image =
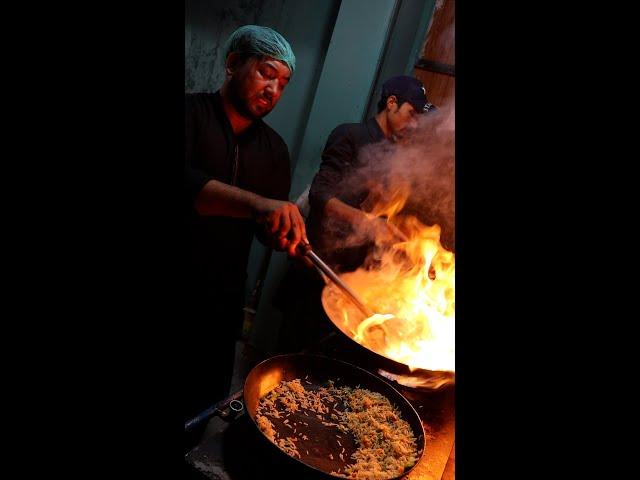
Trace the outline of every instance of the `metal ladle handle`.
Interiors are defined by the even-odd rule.
[[[321,271],[342,290],[342,291],[367,318],[372,316],[374,313],[369,309],[355,292],[345,283],[337,275],[312,249],[309,243],[300,243],[299,247],[304,255],[311,260],[316,267]]]

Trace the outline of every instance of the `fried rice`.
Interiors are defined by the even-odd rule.
[[[298,442],[303,452],[307,451],[304,447],[306,436],[280,438],[269,417],[279,419],[298,411],[312,412],[322,418],[327,414],[334,423],[323,421],[325,428],[335,428],[337,433],[353,435],[357,450],[348,458],[343,449],[339,457],[344,466],[330,474],[343,478],[377,480],[385,480],[399,475],[415,464],[417,456],[417,441],[409,424],[401,418],[399,410],[382,394],[361,388],[335,387],[332,381],[328,386],[313,390],[305,388],[299,379],[283,382],[262,398],[257,409],[256,422],[261,431],[275,444],[290,456],[301,458],[298,448]],[[299,423],[297,429],[312,436],[313,432],[305,431],[305,426]],[[344,410],[336,409],[339,404]],[[332,454],[329,454],[331,460],[335,460]]]

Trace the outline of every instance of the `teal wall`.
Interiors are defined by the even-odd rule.
[[[413,75],[416,60],[420,55],[424,44],[425,36],[435,5],[435,0],[403,0],[397,3],[397,7],[392,29],[379,68],[367,111],[367,118],[374,116],[377,112],[377,105],[382,89],[382,85],[386,79],[399,74]]]

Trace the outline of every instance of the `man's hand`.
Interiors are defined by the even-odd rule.
[[[399,242],[403,242],[408,240],[407,236],[399,229],[385,219],[380,217],[375,217],[369,214],[365,214],[367,220],[364,223],[364,227],[369,237],[377,243],[383,245],[392,245]]]
[[[297,206],[290,202],[271,199],[261,197],[255,201],[254,212],[254,216],[259,224],[264,225],[265,232],[271,241],[275,249],[281,251],[287,251],[290,257],[297,257],[301,255],[297,250],[298,244],[302,241],[308,243],[304,220]]]
[[[355,232],[379,244],[387,244],[392,245],[399,242],[407,241],[406,235],[396,227],[385,219],[370,214],[346,204],[337,198],[333,197],[325,204],[325,214],[329,217],[338,218],[350,224]]]
[[[287,251],[292,258],[301,256],[296,250],[299,243],[304,240],[308,244],[304,220],[297,206],[290,202],[271,199],[260,196],[252,192],[214,180],[209,180],[196,197],[194,206],[199,215],[206,216],[225,216],[235,218],[253,218],[264,227],[267,242],[274,248],[281,251]]]

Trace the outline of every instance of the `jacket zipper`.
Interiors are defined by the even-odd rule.
[[[234,148],[234,160],[232,172],[232,185],[236,185],[237,184],[237,180],[239,165],[239,154],[238,145],[236,144]]]

